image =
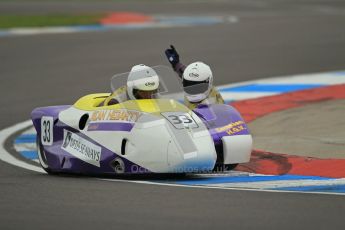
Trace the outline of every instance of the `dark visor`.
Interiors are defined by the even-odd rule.
[[[207,80],[199,82],[191,81],[183,79],[183,83],[184,91],[189,94],[192,95],[194,95],[204,93],[208,90],[209,86],[209,81]]]
[[[155,98],[157,93],[158,93],[158,90],[157,89],[155,90],[146,91],[137,89],[133,89],[133,95],[134,95],[136,99],[153,99]]]

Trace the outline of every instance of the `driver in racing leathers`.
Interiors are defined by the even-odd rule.
[[[112,105],[123,102],[129,100],[147,99],[151,99],[155,98],[158,90],[159,84],[159,78],[156,72],[152,68],[142,64],[140,64],[132,67],[131,71],[128,76],[127,81],[127,85],[121,87],[116,90],[104,101],[104,105]]]
[[[165,53],[170,63],[175,71],[181,77],[185,95],[184,103],[188,108],[192,109],[196,108],[200,104],[224,104],[224,101],[221,95],[213,85],[213,77],[212,72],[209,66],[201,62],[195,62],[188,65],[187,67],[180,62],[179,54],[177,52],[175,48],[171,44],[170,49],[165,49]]]

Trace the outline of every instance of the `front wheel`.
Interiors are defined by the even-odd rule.
[[[39,162],[42,168],[49,174],[54,174],[51,169],[50,169],[48,165],[47,160],[46,154],[42,144],[39,136],[37,136],[36,140],[37,150]]]

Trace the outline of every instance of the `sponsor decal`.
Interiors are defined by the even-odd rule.
[[[91,116],[90,120],[93,122],[102,121],[112,121],[131,122],[135,122],[138,120],[142,113],[141,113],[137,111],[117,110],[97,110],[92,113]]]
[[[189,74],[190,77],[197,78],[199,77],[199,74],[192,72]]]
[[[145,86],[155,86],[155,82],[147,82],[146,81]]]
[[[245,124],[244,126],[244,121],[236,121],[238,122],[234,122],[222,127],[214,129],[219,133],[221,132],[225,132],[229,135],[232,135],[237,133],[241,131],[246,129]]]
[[[67,132],[65,136],[64,134],[64,140],[63,145],[62,145],[64,149],[66,149],[70,143],[71,142],[71,138],[72,134],[71,132]]]
[[[86,162],[95,166],[100,167],[101,151],[101,147],[94,144],[78,135],[67,130],[64,130],[64,137],[63,142],[61,148],[65,151],[85,162]]]

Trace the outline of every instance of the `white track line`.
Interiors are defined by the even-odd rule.
[[[15,144],[14,147],[17,152],[27,151],[30,150],[28,151],[33,151],[37,150],[36,143],[22,143],[18,144]]]
[[[322,84],[327,85],[344,84],[345,82],[345,71],[333,71],[335,72],[318,73],[302,74],[287,76],[275,77],[267,78],[256,80],[245,81],[237,83],[233,83],[225,85],[219,86],[218,89],[230,88],[248,85],[253,84],[305,84]]]
[[[223,187],[217,187],[213,185],[206,186],[194,185],[173,184],[162,183],[146,181],[129,180],[115,179],[98,179],[100,180],[112,182],[121,182],[139,184],[143,184],[161,186],[189,188],[208,189],[228,190],[237,191],[259,192],[280,193],[290,193],[297,194],[295,193],[303,194],[307,194],[328,195],[333,195],[344,196],[345,194],[343,193],[320,192],[300,191],[277,190],[260,189],[252,188],[243,188]]]
[[[222,183],[212,184],[212,186],[217,187],[222,187],[243,188],[264,189],[282,188],[291,187],[296,187],[323,186],[327,186],[344,185],[345,183],[345,178],[340,178],[342,179],[319,180],[315,179],[311,179],[305,180],[307,179],[293,180],[283,180],[265,181],[253,182],[245,183],[247,182],[237,183]],[[195,183],[197,184],[195,185],[204,186],[209,186],[206,184],[204,185]]]
[[[0,160],[1,160],[8,163],[22,168],[37,172],[44,173],[44,170],[40,167],[29,164],[14,157],[8,152],[7,151],[4,146],[7,138],[14,133],[31,125],[32,125],[31,119],[26,121],[22,122],[7,128],[0,131]]]
[[[261,92],[221,92],[221,94],[224,100],[227,101],[227,100],[236,101],[242,100],[251,99],[268,96],[271,96],[281,94],[279,93]]]

